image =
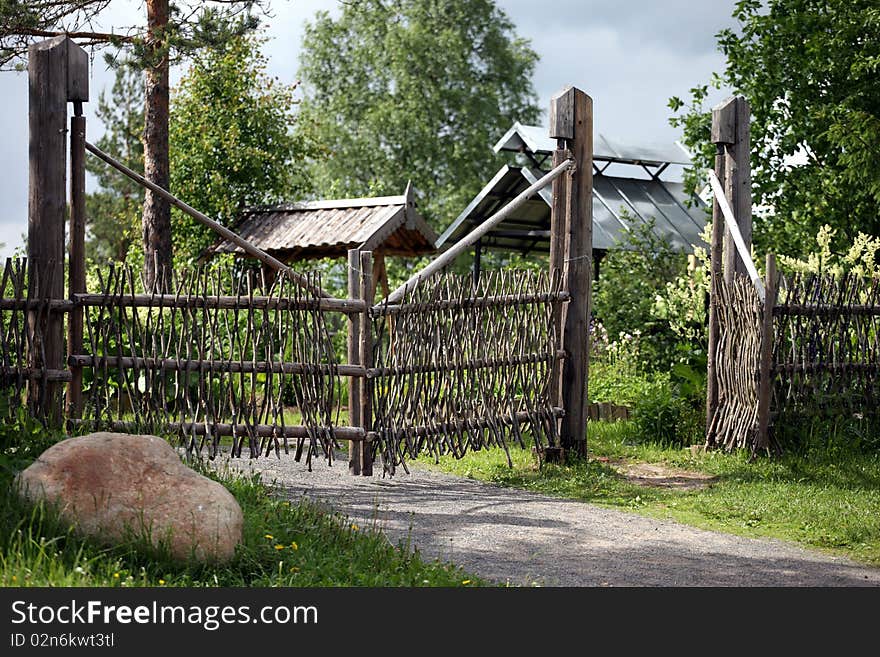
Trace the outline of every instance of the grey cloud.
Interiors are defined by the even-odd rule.
[[[576,25],[583,28],[607,27],[616,30],[636,50],[643,42],[664,44],[669,48],[689,53],[714,51],[716,46],[715,36],[721,28],[736,26],[731,16],[734,6],[733,0],[556,0],[541,3],[530,0],[502,0],[499,4],[523,31],[551,30]]]

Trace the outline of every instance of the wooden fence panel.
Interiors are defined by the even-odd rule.
[[[557,328],[552,305],[564,297],[546,275],[522,271],[484,272],[476,289],[470,276],[446,274],[406,292],[400,304],[377,306],[373,312],[374,357],[370,375],[373,387],[373,450],[381,455],[385,469],[390,471],[422,453],[464,455],[467,451],[495,445],[507,449],[510,441],[525,446],[524,434],[529,433],[539,451],[558,442],[556,419],[563,413],[551,404],[554,362],[559,356]]]

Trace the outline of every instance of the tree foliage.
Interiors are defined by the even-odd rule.
[[[143,189],[124,175],[93,158],[86,158],[87,169],[96,179],[98,190],[87,196],[87,257],[97,261],[124,261],[132,247],[139,244],[140,213],[143,200]],[[116,70],[116,77],[109,98],[105,91],[100,94],[96,114],[99,120],[104,124],[105,132],[97,142],[98,147],[136,172],[143,174],[143,85],[140,76],[130,68],[122,67]]]
[[[175,194],[194,207],[226,225],[232,224],[243,208],[302,197],[309,185],[301,162],[309,151],[306,142],[293,132],[295,117],[294,85],[283,85],[265,73],[266,61],[259,49],[260,41],[255,38],[235,38],[222,49],[214,49],[195,59],[172,98],[171,117],[171,186]],[[194,258],[217,236],[189,217],[175,211],[174,232],[175,250],[180,258]]]
[[[212,0],[208,2],[171,2],[167,0],[145,0],[145,23],[107,32],[94,32],[93,23],[102,17],[109,4],[109,0],[32,0],[26,3],[16,0],[0,0],[0,66],[17,66],[26,53],[28,44],[35,39],[65,34],[85,45],[109,45],[124,49],[121,59],[118,52],[107,53],[109,63],[139,67],[144,73],[144,176],[159,187],[167,188],[169,183],[168,109],[169,103],[169,65],[178,58],[188,56],[202,48],[225,44],[230,37],[246,33],[257,26],[258,21],[252,10],[262,7],[262,0]],[[156,284],[166,287],[170,279],[172,256],[170,205],[162,196],[146,191],[141,219],[144,253],[144,273],[149,286]]]
[[[423,195],[419,207],[438,229],[445,226],[456,216],[498,166],[490,145],[516,120],[533,123],[539,115],[531,79],[538,57],[526,41],[516,36],[511,22],[492,0],[366,0],[344,4],[338,20],[323,11],[305,28],[300,71],[305,93],[299,130],[323,147],[323,155],[311,161],[317,192],[324,196],[359,196],[373,194],[402,194],[409,178]]]
[[[880,158],[880,6],[873,0],[739,0],[732,15],[739,21],[740,30],[723,29],[718,35],[718,46],[727,59],[726,70],[707,85],[694,87],[689,103],[673,97],[669,106],[677,113],[670,122],[683,128],[686,143],[699,153],[699,165],[711,166],[713,150],[709,140],[710,114],[703,106],[709,86],[726,86],[746,96],[751,105],[752,175],[755,204],[774,208],[768,215],[755,218],[755,242],[760,248],[793,254],[803,253],[820,227],[827,222],[837,229],[837,248],[845,250],[861,231],[872,234],[880,233],[880,169],[875,165]],[[793,166],[792,160],[805,162]]]

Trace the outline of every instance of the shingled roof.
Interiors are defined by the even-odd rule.
[[[329,200],[296,203],[273,207],[256,208],[245,211],[234,230],[240,236],[271,255],[286,261],[324,257],[344,257],[350,249],[377,251],[390,255],[416,256],[434,252],[437,235],[415,207],[412,185],[408,185],[405,194],[398,196]],[[223,239],[213,247],[212,252],[244,254],[243,249]]]

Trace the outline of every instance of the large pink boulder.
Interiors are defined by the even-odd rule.
[[[179,560],[224,561],[230,559],[241,540],[243,517],[240,506],[225,487],[197,473],[185,465],[168,442],[156,436],[119,434],[102,432],[66,439],[52,446],[16,478],[20,492],[32,502],[46,501],[58,506],[63,517],[81,533],[111,544],[134,537],[149,539],[153,545],[166,547],[172,556]]]

